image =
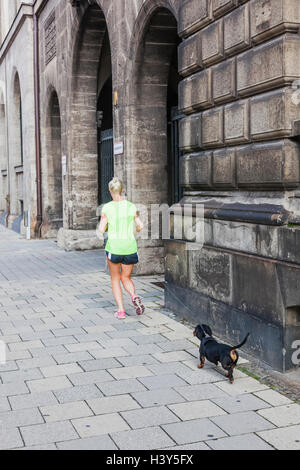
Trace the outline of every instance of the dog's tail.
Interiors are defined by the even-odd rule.
[[[244,339],[240,344],[233,347],[232,346],[232,350],[238,349],[239,348],[245,344],[247,340],[249,335],[251,334],[249,332]]]

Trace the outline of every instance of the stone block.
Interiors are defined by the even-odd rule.
[[[274,138],[287,137],[292,135],[293,131],[293,122],[298,119],[300,119],[300,106],[293,102],[292,96],[293,90],[289,89],[284,89],[282,90],[278,90],[254,97],[250,101],[250,110],[251,136],[253,140],[264,140]]]
[[[122,416],[130,426],[133,429],[143,428],[150,427],[171,423],[178,422],[179,420],[176,415],[171,412],[167,407],[163,406],[157,407],[142,409],[127,411],[121,413]]]
[[[166,433],[159,427],[151,427],[151,432],[149,432],[149,428],[135,430],[115,433],[112,434],[112,439],[118,446],[120,450],[148,450],[159,449],[163,447],[171,447],[174,443]]]
[[[270,429],[274,427],[271,423],[266,420],[262,418],[252,411],[245,412],[211,418],[211,420],[229,435],[236,435],[255,432]]]
[[[203,152],[199,153],[195,153],[186,155],[180,158],[180,183],[183,187],[193,189],[205,187],[211,187],[211,176],[212,156],[212,152]]]
[[[88,450],[93,450],[97,451],[102,450],[117,450],[117,447],[108,435],[104,435],[102,436],[98,436],[90,438],[81,439],[77,439],[70,441],[62,442],[57,444],[57,448],[60,450],[73,450],[77,451]]]
[[[24,444],[21,438],[19,430],[16,428],[11,428],[9,429],[1,429],[0,432],[0,450],[6,450],[18,448],[24,446]]]
[[[236,148],[227,148],[218,150],[213,153],[213,168],[212,173],[213,183],[213,187],[232,188],[236,186]]]
[[[226,414],[226,412],[218,406],[209,400],[202,400],[200,401],[195,401],[188,403],[183,403],[170,405],[169,407],[173,413],[179,417],[183,421],[197,419],[201,418],[205,418],[222,415]]]
[[[254,43],[262,42],[276,35],[288,32],[297,32],[300,24],[300,9],[298,0],[267,0],[262,2],[261,0],[253,0],[251,3],[251,36]]]
[[[217,252],[203,248],[201,252],[195,251],[189,251],[189,271],[190,287],[203,294],[227,302],[231,300],[232,290],[231,284],[232,272],[232,264],[231,255],[225,253]]]
[[[105,396],[121,395],[136,392],[142,391],[146,391],[146,388],[140,383],[142,379],[138,380],[134,379],[126,379],[124,380],[120,380],[98,384],[98,388],[102,391]]]
[[[254,411],[270,407],[270,405],[265,402],[257,397],[251,394],[243,394],[239,396],[218,398],[211,400],[216,404],[228,413],[236,413],[248,411]]]
[[[239,148],[237,152],[237,182],[239,187],[255,188],[259,189],[284,188],[294,188],[298,186],[299,182],[299,149],[298,144],[290,141],[279,141],[275,142],[262,144],[254,144]]]
[[[204,111],[202,114],[202,147],[218,147],[223,145],[224,139],[224,128],[223,124],[224,116],[224,109],[222,107]]]
[[[94,413],[92,411],[84,401],[78,401],[73,403],[60,404],[49,406],[42,407],[40,408],[42,416],[43,416],[46,422],[66,421],[71,419],[88,417]]]
[[[300,42],[299,37],[283,36],[261,45],[243,53],[237,59],[237,87],[239,95],[247,95],[262,91],[266,91],[276,87],[283,86],[291,83],[300,76],[299,46]]]
[[[194,75],[183,80],[179,84],[179,111],[185,114],[189,114],[195,111],[206,108],[211,106],[212,102],[212,79],[211,70],[209,69],[200,72]]]
[[[250,394],[255,392],[264,390],[268,389],[268,386],[261,383],[255,379],[251,377],[245,378],[239,378],[235,380],[233,384],[231,384],[227,381],[220,382],[216,384],[218,387],[232,397],[236,397],[245,394]]]
[[[224,54],[223,29],[223,19],[222,19],[208,26],[202,31],[201,36],[202,61],[205,66],[207,66],[219,61],[223,58]]]
[[[143,377],[138,380],[150,390],[158,389],[168,387],[172,387],[182,386],[186,384],[186,382],[175,374],[169,375],[162,375],[150,377]]]
[[[114,432],[120,431],[129,430],[129,426],[118,413],[112,413],[110,414],[102,415],[85,418],[76,419],[72,420],[72,423],[80,437],[84,438],[96,436],[106,434],[110,434]]]
[[[181,150],[185,152],[197,150],[201,147],[201,114],[193,115],[182,119],[179,124],[179,146]]]
[[[265,441],[269,443],[274,447],[279,450],[300,450],[300,445],[298,437],[300,433],[300,425],[291,426],[272,430],[259,432],[258,435],[260,437]]]
[[[179,33],[182,37],[186,37],[194,33],[213,20],[212,4],[211,0],[185,0],[181,5],[179,12],[179,25],[178,27]]]
[[[233,259],[233,271],[235,275],[233,279],[233,294],[232,305],[257,317],[262,321],[267,321],[275,325],[282,325],[284,320],[284,313],[281,288],[278,277],[276,265],[269,261],[262,258],[258,260],[250,256],[235,256]]]
[[[213,450],[222,450],[226,451],[231,450],[231,451],[238,450],[273,450],[273,448],[267,444],[264,440],[252,433],[246,434],[239,436],[235,436],[218,439],[210,442],[210,445]]]
[[[69,422],[58,422],[54,423],[49,423],[32,426],[21,427],[20,430],[24,440],[26,446],[33,445],[40,445],[62,441],[70,440],[75,439],[78,437],[71,423]]]
[[[128,394],[123,394],[125,395],[117,396],[105,397],[97,399],[89,400],[87,402],[89,406],[93,411],[96,415],[126,411],[136,409],[140,407],[134,399]]]
[[[167,282],[174,282],[181,285],[185,286],[187,283],[187,252],[185,249],[185,244],[181,242],[181,244],[168,241],[165,246],[166,246],[166,274],[165,274]]]
[[[191,37],[187,39],[180,44],[178,48],[178,69],[180,74],[184,77],[198,71],[202,68],[201,49],[201,33],[198,33]]]
[[[213,0],[213,10],[214,18],[217,18],[225,14],[236,7],[238,3],[238,0]]]
[[[224,124],[225,142],[229,144],[236,144],[250,141],[249,140],[249,100],[242,100],[225,106],[224,111]]]
[[[55,391],[55,395],[60,403],[67,403],[71,402],[80,401],[102,397],[103,395],[94,383],[89,385],[67,388],[60,390]]]
[[[133,398],[144,408],[162,405],[166,405],[183,402],[185,400],[174,390],[170,388],[165,389],[161,389],[135,393],[132,394]]]
[[[144,366],[132,366],[130,367],[119,367],[111,369],[108,369],[108,372],[114,377],[118,380],[133,379],[133,378],[142,377],[152,376],[152,373]]]
[[[224,62],[214,67],[212,71],[213,81],[213,99],[215,103],[220,103],[228,101],[232,101],[236,96],[236,58]]]
[[[232,55],[237,53],[249,47],[251,43],[250,40],[249,8],[249,4],[247,4],[235,10],[224,18],[224,49],[225,55]]]
[[[104,248],[104,243],[103,236],[96,236],[96,225],[97,221],[95,221],[95,230],[90,230],[86,231],[82,230],[69,230],[61,228],[58,233],[57,238],[57,242],[59,247],[67,251],[77,251],[86,250],[99,249]]]
[[[195,440],[200,441],[207,441],[211,439],[215,439],[221,437],[226,437],[226,434],[217,426],[210,420],[206,418],[202,419],[197,419],[179,423],[170,424],[162,426],[162,427],[167,433],[176,443],[181,444],[187,444],[195,442]]]
[[[258,411],[258,414],[266,419],[278,427],[284,427],[299,424],[300,420],[300,406],[296,403],[285,405],[270,408]]]

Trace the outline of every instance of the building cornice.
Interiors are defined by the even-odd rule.
[[[9,30],[1,45],[0,50],[0,64],[1,64],[6,54],[21,28],[25,21],[29,17],[33,18],[33,5],[24,3],[22,3]]]

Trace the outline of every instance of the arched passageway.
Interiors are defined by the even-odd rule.
[[[158,8],[150,17],[146,26],[136,55],[133,73],[133,81],[131,95],[134,101],[131,118],[132,128],[136,131],[132,133],[133,163],[134,171],[131,177],[132,185],[136,201],[144,203],[166,203],[171,204],[178,201],[180,197],[178,166],[179,162],[178,135],[178,121],[180,117],[177,110],[178,104],[178,86],[180,79],[178,72],[177,51],[180,40],[177,31],[177,21],[173,14],[167,8]]]
[[[23,170],[24,158],[23,135],[23,124],[22,101],[20,82],[18,72],[16,72],[14,77],[13,86],[13,92],[12,107],[10,132],[11,152],[10,170],[11,172],[11,185],[17,189],[11,196],[10,203],[10,214],[13,216],[17,216],[19,220],[15,222],[14,229],[19,231],[19,223],[23,214],[24,209],[23,178],[24,168]]]
[[[7,212],[7,207],[8,185],[8,172],[7,149],[6,124],[6,111],[5,106],[4,95],[2,91],[0,91],[0,212]]]
[[[106,21],[102,9],[94,3],[86,11],[81,22],[74,48],[71,103],[72,121],[72,127],[70,147],[72,151],[69,173],[68,191],[72,202],[68,208],[68,227],[75,229],[94,229],[96,220],[96,210],[99,203],[106,202],[101,188],[111,174],[113,167],[112,95],[112,75],[111,58],[109,38]],[[110,157],[109,167],[102,165],[103,147],[107,147],[107,141],[103,142],[102,132],[110,131],[108,141]]]
[[[62,155],[61,142],[61,117],[59,101],[56,91],[53,90],[50,97],[48,110],[46,134],[47,138],[47,167],[46,169],[48,185],[48,192],[46,200],[46,207],[44,208],[45,218],[44,225],[45,223],[48,229],[56,231],[63,225],[63,196],[62,173],[62,166],[61,159]]]

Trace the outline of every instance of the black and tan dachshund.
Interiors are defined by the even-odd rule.
[[[200,356],[200,363],[197,368],[204,368],[205,358],[216,365],[220,362],[223,368],[227,371],[226,375],[229,379],[230,383],[233,383],[233,370],[237,363],[239,356],[236,350],[245,344],[250,333],[248,333],[242,342],[238,345],[233,347],[228,345],[219,343],[213,338],[211,329],[208,325],[200,324],[195,328],[193,333],[200,341],[200,346],[199,350]]]

